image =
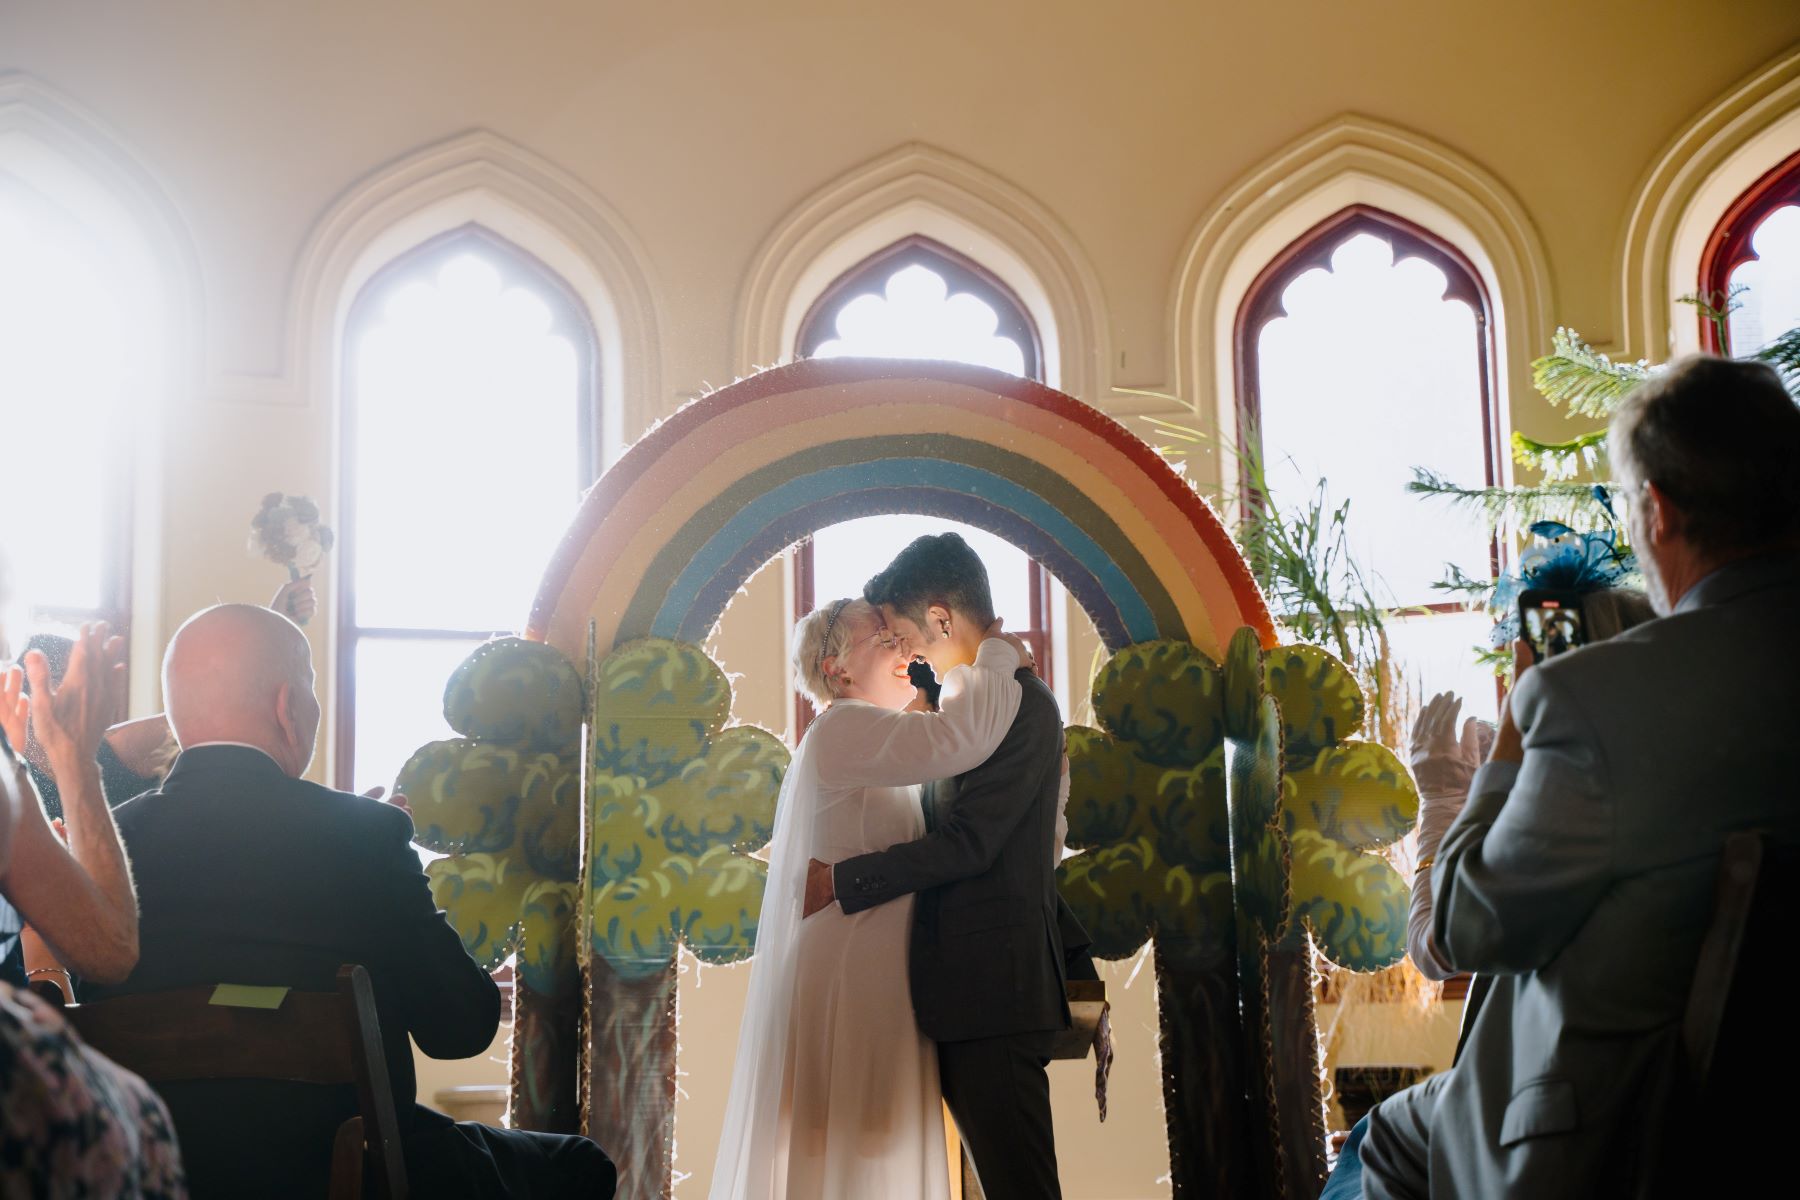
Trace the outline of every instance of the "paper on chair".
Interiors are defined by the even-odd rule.
[[[273,1010],[280,1007],[290,989],[285,987],[220,984],[215,989],[208,1004],[222,1006]]]

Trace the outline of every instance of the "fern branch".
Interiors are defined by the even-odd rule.
[[[1559,326],[1553,338],[1553,352],[1533,362],[1533,385],[1553,404],[1568,407],[1568,415],[1602,419],[1609,417],[1622,397],[1651,374],[1647,362],[1614,363],[1609,357],[1594,350],[1573,331]]]
[[[1611,526],[1612,522],[1595,498],[1591,483],[1563,481],[1511,488],[1462,486],[1429,469],[1414,467],[1414,479],[1406,489],[1416,495],[1438,499],[1464,510],[1472,510],[1484,520],[1491,532],[1522,529],[1537,521],[1558,521],[1575,528],[1588,529]]]
[[[1800,326],[1781,335],[1757,352],[1753,357],[1775,368],[1788,391],[1800,402]]]
[[[1431,584],[1432,589],[1457,595],[1471,600],[1484,599],[1493,591],[1495,584],[1494,580],[1471,576],[1455,563],[1445,563],[1447,574],[1444,578]]]
[[[1549,482],[1571,480],[1584,471],[1592,472],[1600,469],[1605,461],[1606,430],[1596,430],[1562,442],[1541,442],[1514,431],[1512,437],[1512,451],[1515,462],[1539,470]]]

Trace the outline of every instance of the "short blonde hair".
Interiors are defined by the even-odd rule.
[[[878,615],[872,605],[859,598],[843,598],[823,604],[796,623],[793,639],[793,666],[796,685],[820,710],[840,695],[836,682],[827,676],[823,668],[824,659],[842,656],[851,646],[850,630],[860,616],[867,614]]]

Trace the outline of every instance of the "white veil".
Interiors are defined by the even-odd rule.
[[[708,1200],[770,1200],[786,1145],[781,1130],[784,1074],[790,1051],[790,1018],[797,978],[798,943],[807,863],[812,858],[817,797],[809,750],[812,738],[803,736],[789,763],[777,803],[775,826],[771,840],[767,882],[758,924],[752,973]]]

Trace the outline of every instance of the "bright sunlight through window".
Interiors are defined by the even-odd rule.
[[[3,548],[16,599],[35,621],[51,615],[80,620],[108,606],[106,565],[112,544],[107,518],[108,490],[128,486],[128,480],[112,478],[107,434],[117,428],[126,387],[129,349],[133,341],[121,303],[121,286],[100,248],[64,210],[21,181],[0,172],[0,364],[0,426],[5,432],[8,479],[17,507],[4,532]],[[23,630],[12,629],[15,652]]]
[[[1758,257],[1735,268],[1729,282],[1748,288],[1738,298],[1742,306],[1730,317],[1731,349],[1739,357],[1753,354],[1786,332],[1800,326],[1800,206],[1788,205],[1775,209],[1760,223],[1750,242]]]
[[[851,356],[949,360],[994,368],[1014,374],[1024,374],[1024,352],[1015,340],[997,335],[998,315],[988,303],[966,292],[950,294],[944,277],[926,267],[912,264],[889,277],[883,295],[862,294],[840,308],[835,323],[836,337],[819,345],[813,356],[825,358]]]
[[[353,331],[352,474],[356,698],[355,780],[358,788],[390,783],[410,752],[432,738],[453,736],[441,719],[442,688],[456,661],[488,635],[522,629],[543,569],[575,509],[580,481],[579,407],[586,399],[580,355],[542,293],[507,282],[487,253],[466,252],[442,261],[433,271],[407,277],[374,296],[366,323]]]
[[[1399,608],[1444,601],[1431,587],[1451,562],[1478,578],[1489,573],[1489,545],[1482,530],[1466,516],[1422,501],[1405,490],[1414,466],[1430,466],[1455,479],[1485,478],[1479,327],[1469,304],[1445,298],[1448,281],[1441,268],[1414,257],[1395,260],[1391,243],[1364,232],[1347,239],[1332,255],[1330,269],[1309,269],[1281,294],[1286,314],[1264,325],[1258,343],[1262,442],[1271,492],[1284,509],[1305,504],[1322,478],[1332,504],[1349,503],[1350,547],[1373,579],[1376,600]],[[1411,685],[1425,692],[1454,687],[1475,712],[1493,709],[1492,675],[1474,663],[1470,647],[1485,640],[1488,621],[1482,614],[1442,614],[1397,621],[1390,633]]]
[[[834,326],[838,336],[819,345],[815,357],[878,357],[958,361],[1023,374],[1025,357],[1017,341],[996,335],[998,315],[986,301],[967,293],[949,294],[944,277],[926,267],[914,264],[895,272],[886,282],[884,294],[860,294],[840,308]],[[992,534],[956,522],[920,516],[875,516],[831,526],[815,534],[814,603],[860,595],[864,584],[910,541],[925,534],[958,531],[968,540],[988,568],[996,609],[1009,629],[1021,631],[1032,627],[1029,593],[1030,560],[1024,552]]]

